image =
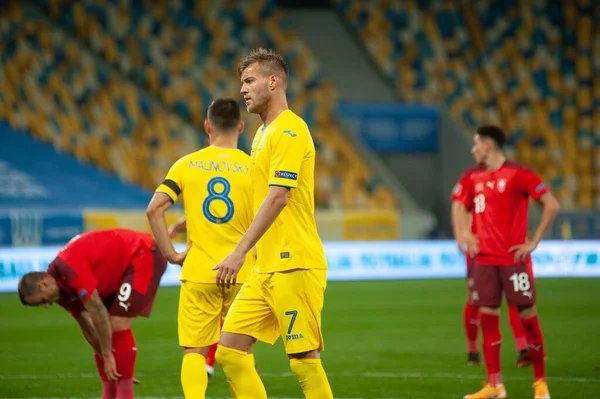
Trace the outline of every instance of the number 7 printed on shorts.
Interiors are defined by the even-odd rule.
[[[286,311],[285,314],[287,316],[291,316],[291,318],[287,333],[289,335],[290,335],[294,325],[298,312],[297,310],[293,310],[289,311]]]

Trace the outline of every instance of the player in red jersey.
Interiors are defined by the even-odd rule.
[[[30,272],[22,277],[18,285],[19,297],[24,305],[50,307],[54,302],[66,309],[77,321],[85,338],[94,350],[97,368],[103,383],[103,399],[133,399],[133,380],[136,355],[136,345],[131,329],[134,318],[138,316],[149,317],[160,280],[167,266],[167,261],[158,249],[151,235],[126,229],[113,229],[90,232],[75,237],[61,250],[45,272]]]
[[[463,319],[465,331],[467,338],[468,355],[467,360],[467,365],[477,365],[481,364],[478,346],[478,336],[479,314],[478,308],[468,297],[463,312]],[[459,249],[466,257],[467,275],[467,283],[472,282],[471,273],[471,269],[472,260],[468,253],[468,248],[460,233],[456,219],[460,214],[460,208],[461,204],[460,197],[464,185],[470,174],[484,168],[483,165],[467,170],[461,177],[454,187],[451,195],[452,205],[452,225]],[[509,320],[518,353],[517,358],[517,367],[525,367],[531,365],[531,360],[527,346],[527,341],[525,331],[520,318],[517,306],[508,306]],[[467,220],[463,221],[468,228],[470,225],[471,233],[476,234],[475,226],[472,222],[472,216],[469,212]],[[531,256],[527,256],[527,265],[530,274],[533,277]]]
[[[526,332],[534,374],[534,399],[550,399],[546,381],[544,343],[535,305],[536,299],[535,281],[530,274],[526,265],[527,256],[534,250],[546,233],[558,213],[559,205],[556,199],[537,175],[525,166],[507,161],[502,149],[506,139],[503,130],[495,126],[482,126],[476,130],[472,152],[477,163],[486,167],[470,174],[465,181],[460,197],[459,216],[456,220],[460,232],[474,261],[471,274],[473,283],[470,287],[470,299],[479,309],[483,340],[484,357],[487,369],[487,384],[482,390],[464,397],[470,399],[506,398],[506,391],[500,374],[500,358],[501,336],[499,325],[499,312],[503,292],[509,304],[518,306],[521,319]],[[531,240],[527,240],[528,197],[544,206],[541,220]],[[471,209],[476,234],[472,233],[470,227],[465,222]]]

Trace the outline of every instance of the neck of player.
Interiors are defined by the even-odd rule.
[[[225,134],[219,135],[215,134],[211,136],[210,141],[211,146],[223,148],[238,149],[238,137],[237,133],[232,133],[230,134]]]
[[[267,127],[274,120],[284,111],[289,109],[285,92],[274,92],[271,97],[267,106],[264,111],[260,114],[264,127]]]
[[[488,158],[486,161],[486,166],[489,171],[493,171],[497,170],[506,162],[506,158],[504,154],[500,151],[496,151],[490,154],[489,154]]]

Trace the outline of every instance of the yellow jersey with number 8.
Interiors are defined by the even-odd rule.
[[[167,194],[174,203],[182,195],[187,227],[188,243],[191,247],[183,265],[180,280],[198,283],[215,283],[217,271],[211,269],[232,252],[250,225],[253,218],[252,199],[251,163],[249,156],[240,150],[210,146],[204,149],[187,155],[178,160],[170,169],[164,181],[155,191]],[[251,250],[237,278],[237,283],[243,283],[254,264],[255,258]]]
[[[289,110],[282,112],[268,127],[260,126],[253,141],[251,157],[252,163],[252,176],[254,187],[254,208],[255,214],[272,186],[281,186],[290,188],[289,202],[257,244],[257,270],[261,273],[266,273],[300,269],[328,269],[322,244],[316,229],[314,197],[315,149],[313,140],[305,121]]]

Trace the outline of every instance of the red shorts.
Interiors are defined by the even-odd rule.
[[[503,292],[506,297],[508,304],[516,306],[530,306],[535,304],[536,300],[536,294],[535,281],[531,272],[531,262],[527,262],[519,265],[507,266],[491,266],[474,263],[470,270],[469,283],[469,296],[470,302],[480,307],[482,306],[495,308],[501,305]]]
[[[122,278],[120,286],[116,294],[108,301],[104,301],[110,315],[125,317],[135,317],[140,316],[149,317],[151,312],[154,300],[159,286],[160,280],[167,267],[167,261],[155,243],[152,247],[141,251],[131,260],[131,264],[126,270]]]

